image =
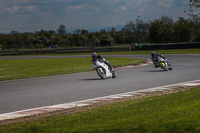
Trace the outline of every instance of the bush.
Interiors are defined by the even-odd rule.
[[[0,50],[4,49],[3,48],[3,45],[1,43],[0,45]]]

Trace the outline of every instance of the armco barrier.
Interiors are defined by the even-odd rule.
[[[20,49],[22,50],[18,50],[19,55],[23,55],[34,54],[51,54],[56,52],[56,49]]]
[[[5,55],[20,55],[37,54],[48,54],[65,53],[77,53],[94,52],[92,51],[101,52],[109,52],[126,51],[143,50],[158,50],[175,49],[181,49],[196,48],[200,48],[200,42],[195,42],[193,43],[177,43],[159,44],[153,44],[143,45],[131,46],[133,45],[127,46],[115,46],[99,47],[81,48],[70,48],[52,49],[30,49],[12,50],[0,50],[0,56]]]
[[[93,51],[100,52],[104,52],[121,51],[128,51],[130,50],[130,46],[111,46],[109,47],[101,47],[85,48],[69,48],[53,49],[29,49],[13,50],[0,50],[0,56],[3,55],[21,55],[38,54],[48,54],[65,53],[78,53],[93,52]]]
[[[67,48],[63,49],[58,49],[57,48],[56,53],[78,53],[91,52],[95,49],[92,48]]]
[[[9,50],[3,51],[5,50],[0,50],[0,56],[3,55],[19,55],[19,54],[18,50]]]
[[[93,51],[100,52],[112,52],[125,51],[130,51],[131,46],[108,46],[106,47],[95,47],[94,46]]]
[[[200,48],[200,42],[196,42],[192,43],[174,43],[160,44],[156,44],[142,45],[143,46],[139,48],[139,47],[136,49],[141,50],[159,50],[174,49],[183,49],[196,48]]]

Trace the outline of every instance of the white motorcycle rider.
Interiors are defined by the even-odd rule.
[[[109,78],[113,77],[111,78],[115,78],[117,75],[117,74],[111,66],[109,62],[104,59],[104,58],[99,55],[96,54],[96,52],[93,52],[92,55],[91,55],[93,59],[92,60],[93,66],[92,64],[93,69],[95,69],[100,77],[102,79]]]

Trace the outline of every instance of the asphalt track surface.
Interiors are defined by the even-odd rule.
[[[34,78],[16,80],[4,81],[0,81],[0,114],[5,113],[27,109],[45,106],[65,103],[72,102],[105,96],[139,90],[162,86],[194,80],[200,80],[200,54],[182,54],[180,55],[165,55],[171,63],[174,69],[171,71],[164,71],[159,68],[154,68],[153,65],[148,65],[140,67],[120,68],[115,70],[118,74],[117,78],[111,79],[101,80],[95,71],[74,74],[53,76]],[[90,57],[88,56],[26,56],[28,57],[22,56],[24,57],[0,57],[0,59],[17,59],[24,58],[22,59],[39,58],[69,58]],[[124,57],[135,58],[150,59],[150,55],[109,55],[109,57]]]

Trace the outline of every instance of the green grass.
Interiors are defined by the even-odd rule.
[[[91,58],[52,58],[50,59],[6,59],[8,60],[2,59],[0,61],[0,80],[8,80],[26,78],[56,75],[67,74],[83,72],[89,71],[93,70],[92,65]],[[143,62],[144,61],[140,59],[124,58],[105,58],[110,62],[112,66],[126,65],[131,64],[135,64]]]
[[[86,110],[73,114],[63,115],[56,117],[52,117],[41,120],[33,121],[29,122],[19,123],[7,126],[0,126],[0,132],[25,132],[53,132],[51,133],[58,132],[109,132],[160,132],[165,133],[180,132],[192,132],[190,133],[200,132],[200,87],[196,88],[189,91],[181,92],[173,94],[169,94],[162,96],[157,96],[134,100],[125,101],[112,104],[99,106],[91,109]]]

